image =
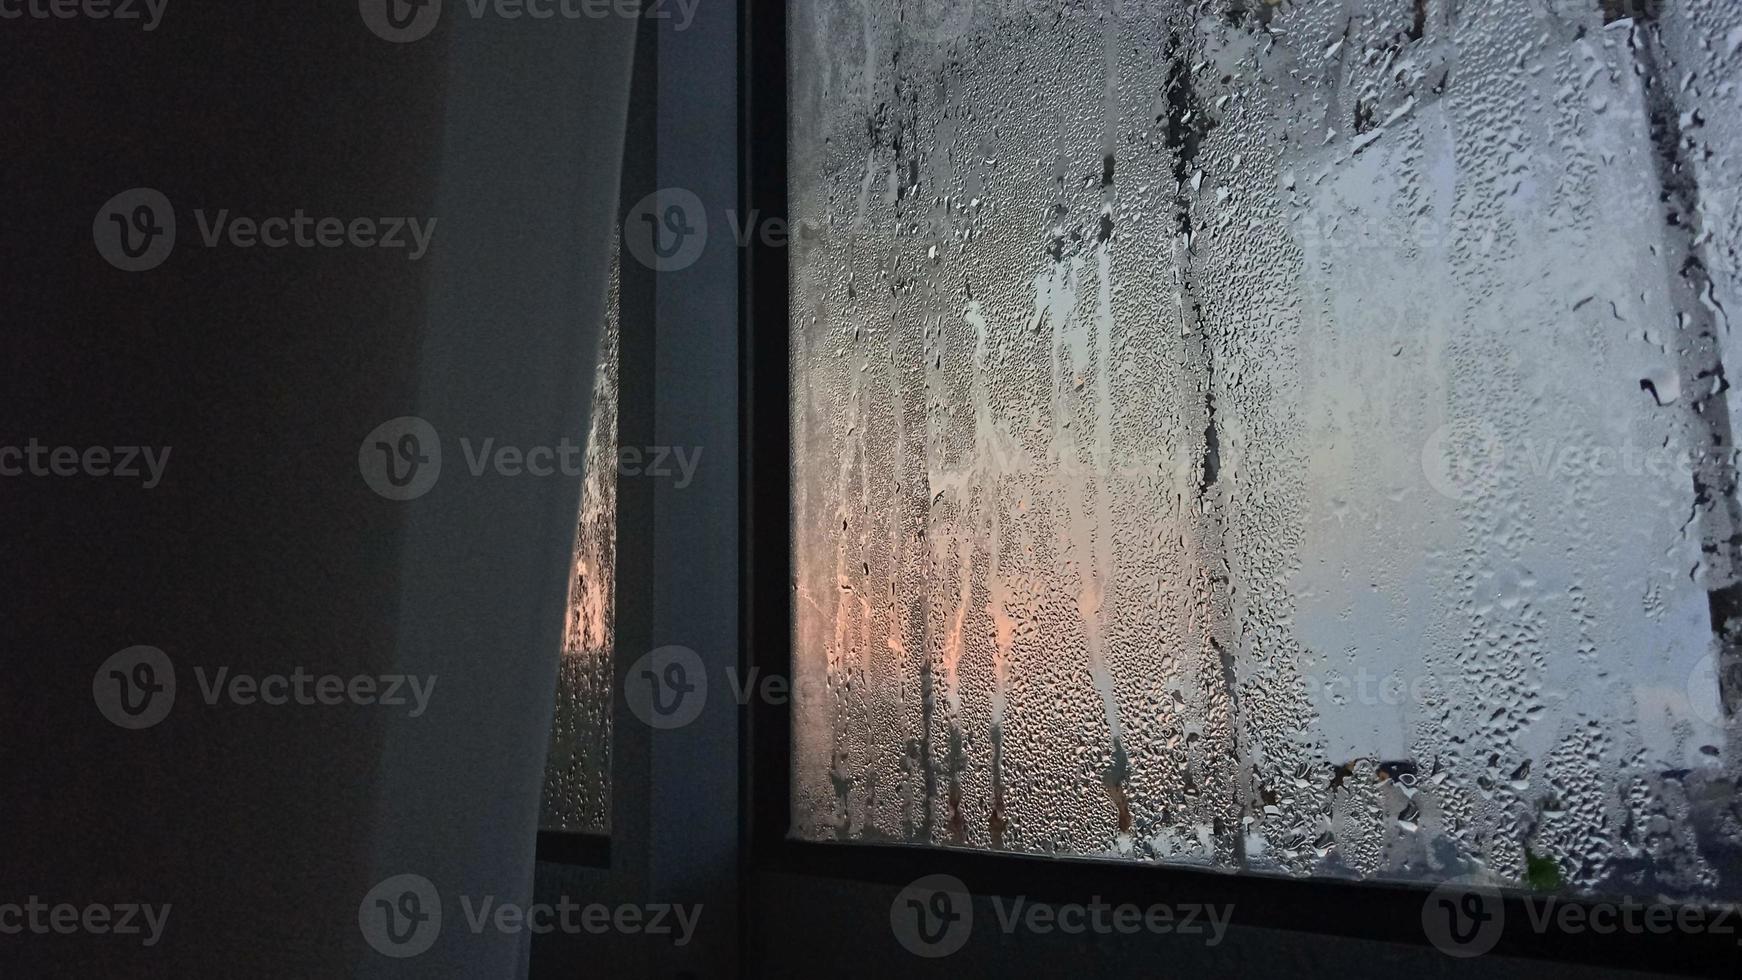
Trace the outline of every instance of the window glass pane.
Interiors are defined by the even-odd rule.
[[[871,4],[818,0],[792,9],[795,824],[799,836],[1103,856],[1297,875],[1432,880],[1477,873],[1502,884],[1736,897],[1735,740],[1722,695],[1734,696],[1737,526],[1724,308],[1737,309],[1736,84],[1742,17],[1607,0],[1264,0]]]
[[[619,399],[620,261],[614,248],[604,328],[601,332],[585,461],[585,472],[552,734],[547,764],[541,812],[541,829],[602,834],[609,832],[613,667],[615,616],[617,493],[617,418]]]

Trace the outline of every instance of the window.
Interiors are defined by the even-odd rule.
[[[605,835],[610,831],[613,674],[612,657],[616,632],[617,466],[621,276],[620,254],[614,248],[604,328],[600,336],[589,431],[585,451],[585,471],[553,725],[541,810],[541,831]]]
[[[1464,876],[1535,890],[1738,899],[1734,795],[1736,519],[1727,310],[1738,308],[1737,11],[1591,0],[888,4],[791,4],[791,385],[794,677],[792,805],[796,837],[1115,858],[1292,876],[1433,882]]]

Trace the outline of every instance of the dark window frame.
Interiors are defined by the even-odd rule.
[[[538,830],[536,845],[536,861],[542,863],[602,869],[609,869],[611,865],[611,838],[607,835],[588,832],[573,832],[546,830]]]
[[[1056,857],[944,847],[791,840],[791,707],[751,700],[741,708],[741,866],[746,910],[754,916],[753,881],[763,873],[804,874],[867,884],[902,886],[926,874],[953,874],[979,895],[1027,895],[1036,901],[1083,902],[1096,895],[1111,903],[1156,901],[1233,903],[1233,924],[1431,948],[1420,917],[1433,885],[1356,880],[1306,879],[1078,857]],[[740,668],[746,676],[791,680],[792,609],[789,282],[786,249],[753,240],[740,252],[742,582]],[[788,218],[788,82],[786,0],[740,0],[739,213],[769,220]],[[1489,956],[1698,976],[1731,976],[1742,967],[1735,937],[1719,934],[1532,933],[1527,899],[1541,915],[1542,898],[1506,893],[1504,934]],[[1556,896],[1557,906],[1583,906],[1587,913],[1596,902]],[[748,931],[742,948],[756,948]]]

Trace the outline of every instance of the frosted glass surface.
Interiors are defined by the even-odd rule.
[[[1535,857],[1570,891],[1742,897],[1735,724],[1736,501],[1726,363],[1739,296],[1738,4],[1627,5],[1598,0],[1290,0],[914,3],[807,0],[791,9],[795,834],[808,839],[899,842],[1105,857],[1305,876],[1523,883]]]
[[[609,832],[613,673],[616,570],[620,305],[620,253],[614,248],[604,328],[601,332],[585,456],[585,471],[553,725],[541,809],[541,829],[602,834]]]

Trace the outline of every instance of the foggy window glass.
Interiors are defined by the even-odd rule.
[[[617,423],[619,397],[620,259],[614,248],[604,324],[600,339],[585,455],[585,472],[550,745],[541,808],[541,830],[603,834],[609,832],[613,670],[611,662],[615,636]]]
[[[791,4],[792,397],[794,574],[794,834],[806,839],[923,844],[1104,857],[1301,876],[1432,881],[1474,874],[1505,886],[1738,898],[1737,646],[1742,627],[1729,314],[1741,305],[1738,104],[1742,4],[1660,4],[1634,0],[812,0]]]

